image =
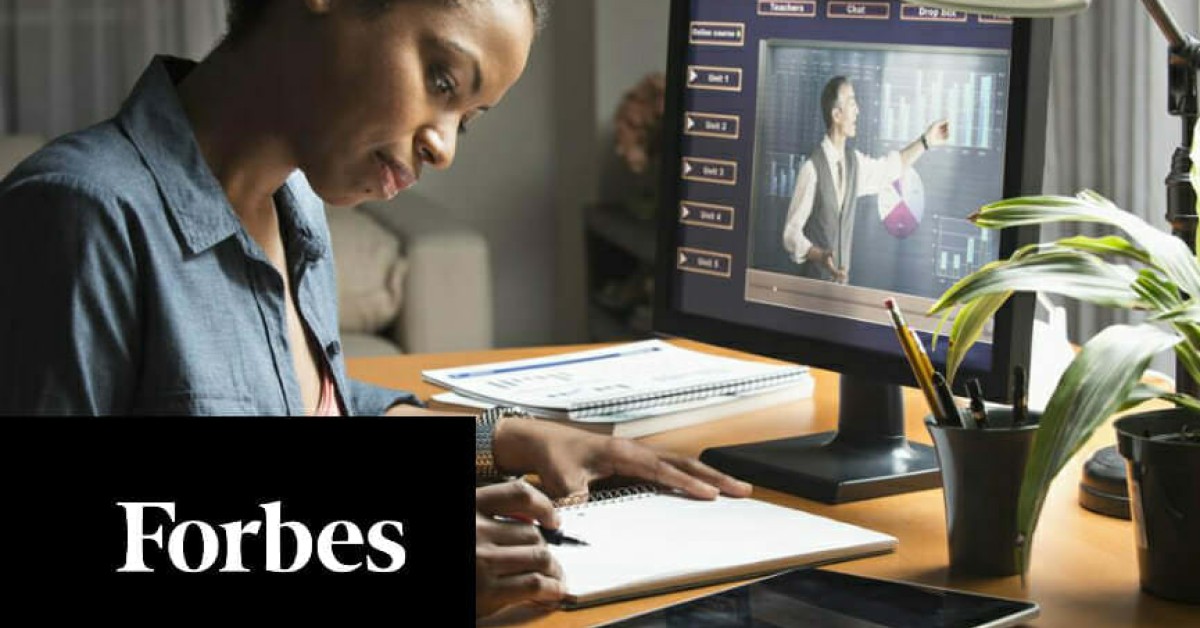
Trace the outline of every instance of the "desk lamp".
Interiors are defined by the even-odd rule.
[[[1197,220],[1195,192],[1190,183],[1189,174],[1191,163],[1189,152],[1198,115],[1197,94],[1197,72],[1200,67],[1200,40],[1182,31],[1161,0],[1142,0],[1144,6],[1168,41],[1168,111],[1182,120],[1182,143],[1173,153],[1170,172],[1166,180],[1167,202],[1166,220],[1170,223],[1173,234],[1181,238],[1194,250]],[[1101,513],[1128,519],[1128,501],[1124,475],[1125,468],[1114,445],[1099,450],[1086,465],[1080,501],[1086,507]],[[1019,17],[1048,17],[1071,14],[1087,9],[1091,0],[912,0],[913,4],[977,13]],[[1195,395],[1200,388],[1185,369],[1177,363],[1176,374],[1176,390]]]

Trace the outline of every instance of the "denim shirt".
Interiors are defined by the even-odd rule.
[[[152,62],[115,118],[60,138],[25,160],[0,185],[0,413],[105,414],[304,414],[289,343],[283,278],[241,223],[200,152],[174,86],[195,63],[160,56]],[[297,170],[275,194],[296,307],[331,371],[342,407],[350,414],[380,414],[395,403],[414,402],[412,395],[351,380],[347,376],[338,331],[336,278],[324,205]]]

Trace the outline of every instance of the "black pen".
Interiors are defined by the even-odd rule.
[[[538,524],[537,529],[547,544],[558,545],[588,546],[588,543],[579,539],[566,535],[559,529],[548,529],[539,525]]]
[[[963,414],[960,410],[945,378],[941,373],[934,371],[932,377],[935,390],[939,400],[940,405],[944,407],[945,413],[945,420],[941,425],[957,427],[961,426],[964,419]]]
[[[497,518],[504,520],[532,525],[536,528],[546,543],[556,545],[589,546],[587,542],[567,535],[559,529],[548,529],[536,523],[532,518],[521,515],[508,515]]]
[[[1023,366],[1019,365],[1015,367],[1013,375],[1013,392],[1012,397],[1013,405],[1012,414],[1014,427],[1019,427],[1024,425],[1028,419],[1027,402],[1027,388],[1026,383],[1025,370]]]
[[[981,384],[977,378],[968,381],[967,385],[970,398],[970,414],[977,427],[982,428],[987,426],[988,420]]]

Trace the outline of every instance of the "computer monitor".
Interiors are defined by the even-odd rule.
[[[655,331],[841,372],[838,431],[795,438],[714,448],[702,452],[703,461],[762,486],[834,503],[939,486],[940,478],[932,449],[905,439],[901,385],[917,386],[883,302],[893,297],[927,348],[940,320],[925,313],[939,295],[961,277],[1038,239],[1036,227],[985,232],[966,219],[982,205],[1005,197],[1040,193],[1048,83],[1049,23],[919,7],[898,1],[776,0],[672,0],[654,315]],[[1035,301],[1031,295],[1017,295],[1001,310],[962,364],[955,384],[978,377],[989,400],[1007,400],[1014,366],[1028,367]],[[929,353],[938,371],[945,369],[945,338]]]

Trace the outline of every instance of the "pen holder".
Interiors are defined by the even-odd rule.
[[[938,425],[931,417],[926,417],[926,424],[933,440],[942,476],[947,527],[950,570],[956,573],[983,576],[1009,576],[1019,573],[1017,558],[1017,505],[1027,459],[1041,414],[1030,411],[1026,422],[1017,428],[1012,425],[1011,407],[988,408],[988,428],[970,428]]]

